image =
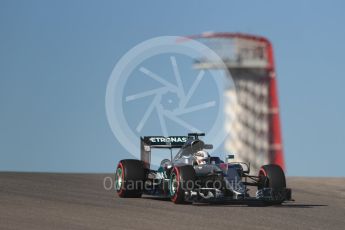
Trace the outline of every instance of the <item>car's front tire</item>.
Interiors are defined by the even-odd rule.
[[[265,165],[260,168],[259,175],[259,182],[258,189],[269,188],[276,191],[282,191],[286,189],[286,180],[284,172],[280,166],[278,165],[272,164],[268,164],[270,165]],[[277,200],[269,203],[274,204],[281,204],[283,201],[283,199],[279,199]]]
[[[260,168],[259,175],[259,180],[260,182],[258,187],[261,188],[266,188],[281,189],[286,188],[286,180],[284,172],[280,166],[278,165],[272,164],[268,164],[270,165],[265,165]]]

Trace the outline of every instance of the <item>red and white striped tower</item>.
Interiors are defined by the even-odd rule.
[[[262,164],[273,163],[280,165],[285,170],[284,156],[283,153],[280,122],[277,83],[272,44],[265,37],[236,33],[204,33],[206,34],[188,37],[197,40],[203,43],[216,52],[223,60],[233,80],[235,86],[225,90],[224,94],[225,100],[225,129],[229,136],[225,143],[225,150],[236,154],[237,160],[251,163],[252,170],[257,171]],[[201,57],[197,60],[194,67],[202,69],[218,69],[222,66],[207,57]],[[237,97],[237,103],[232,103]]]

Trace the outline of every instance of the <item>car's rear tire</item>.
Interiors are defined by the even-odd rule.
[[[185,192],[193,188],[195,181],[196,174],[194,169],[193,166],[189,165],[184,165],[186,166],[174,167],[173,169],[170,176],[170,183],[169,187],[171,199],[175,204],[181,204],[192,203],[190,202],[186,202],[185,197]]]
[[[142,196],[144,186],[145,178],[145,170],[143,161],[131,159],[126,160],[122,160],[118,163],[117,168],[115,174],[115,189],[119,197],[125,198],[127,197],[138,198]]]

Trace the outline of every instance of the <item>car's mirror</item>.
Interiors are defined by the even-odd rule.
[[[211,144],[205,144],[204,147],[204,149],[213,149],[213,145]]]

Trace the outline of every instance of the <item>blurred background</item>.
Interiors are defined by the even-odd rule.
[[[345,95],[343,88],[345,81],[342,71],[345,49],[345,31],[342,25],[345,20],[343,1],[292,1],[286,2],[268,1],[246,2],[230,1],[214,1],[210,2],[188,1],[161,2],[157,1],[128,1],[124,2],[104,1],[38,1],[0,0],[0,171],[77,172],[112,172],[118,160],[130,156],[114,136],[108,124],[105,109],[105,95],[108,80],[115,65],[127,51],[139,43],[156,36],[176,35],[181,36],[199,34],[205,31],[246,33],[267,37],[273,44],[278,82],[283,143],[287,175],[292,176],[345,176],[343,165],[345,158],[343,145],[345,141],[345,109],[343,99]]]

